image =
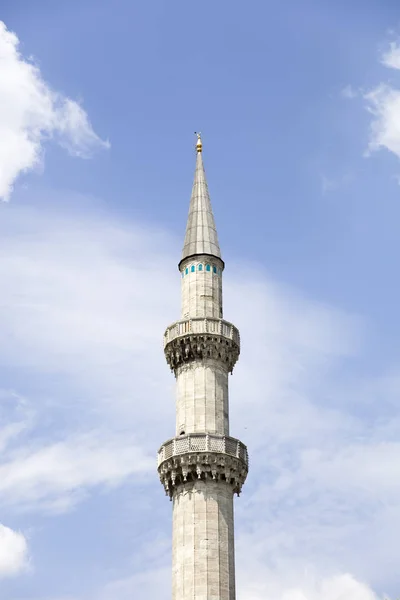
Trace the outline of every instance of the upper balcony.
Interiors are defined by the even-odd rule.
[[[164,350],[167,362],[173,371],[183,364],[197,360],[210,359],[217,360],[226,366],[231,373],[239,356],[240,350],[240,335],[238,329],[230,323],[222,319],[216,318],[206,318],[196,317],[177,321],[166,329],[164,336]]]

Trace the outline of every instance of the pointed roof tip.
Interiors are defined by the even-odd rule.
[[[194,255],[205,254],[216,257],[221,259],[221,253],[208,189],[202,157],[202,151],[203,145],[200,133],[195,132],[197,136],[196,150],[197,154],[196,159],[196,167],[194,180],[191,197],[185,237],[181,261]]]
[[[197,137],[196,149],[197,153],[201,153],[202,151],[202,145],[201,132],[194,132]]]

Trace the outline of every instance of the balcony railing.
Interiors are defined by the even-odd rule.
[[[233,341],[238,345],[240,345],[240,337],[239,330],[232,324],[222,319],[216,318],[208,318],[197,317],[189,319],[181,320],[174,323],[167,328],[164,335],[164,347],[170,342],[175,339],[192,333],[200,335],[205,334],[210,334],[222,336]]]
[[[206,452],[221,453],[236,457],[240,459],[248,466],[248,455],[246,446],[237,439],[227,436],[223,436],[215,434],[194,433],[171,439],[162,445],[158,453],[158,466],[165,460],[177,455],[196,452]]]

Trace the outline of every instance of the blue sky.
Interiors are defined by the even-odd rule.
[[[92,600],[170,598],[171,507],[158,481],[154,458],[159,445],[174,432],[174,381],[162,356],[162,330],[179,315],[179,261],[194,169],[194,130],[203,131],[205,166],[226,269],[224,279],[225,314],[242,332],[242,355],[231,381],[231,431],[249,445],[251,471],[241,498],[236,501],[237,577],[238,598],[245,600],[393,600],[400,595],[396,532],[400,527],[400,374],[397,263],[399,254],[400,58],[398,6],[393,1],[216,2],[133,3],[126,0],[0,1],[0,213],[0,275],[2,291],[0,318],[0,597],[9,600]]]

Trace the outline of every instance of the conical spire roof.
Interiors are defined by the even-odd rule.
[[[196,147],[197,153],[195,174],[186,229],[186,232],[182,255],[182,260],[193,255],[200,254],[207,254],[221,258],[221,255],[215,223],[210,200],[202,157],[202,142],[199,133]]]

